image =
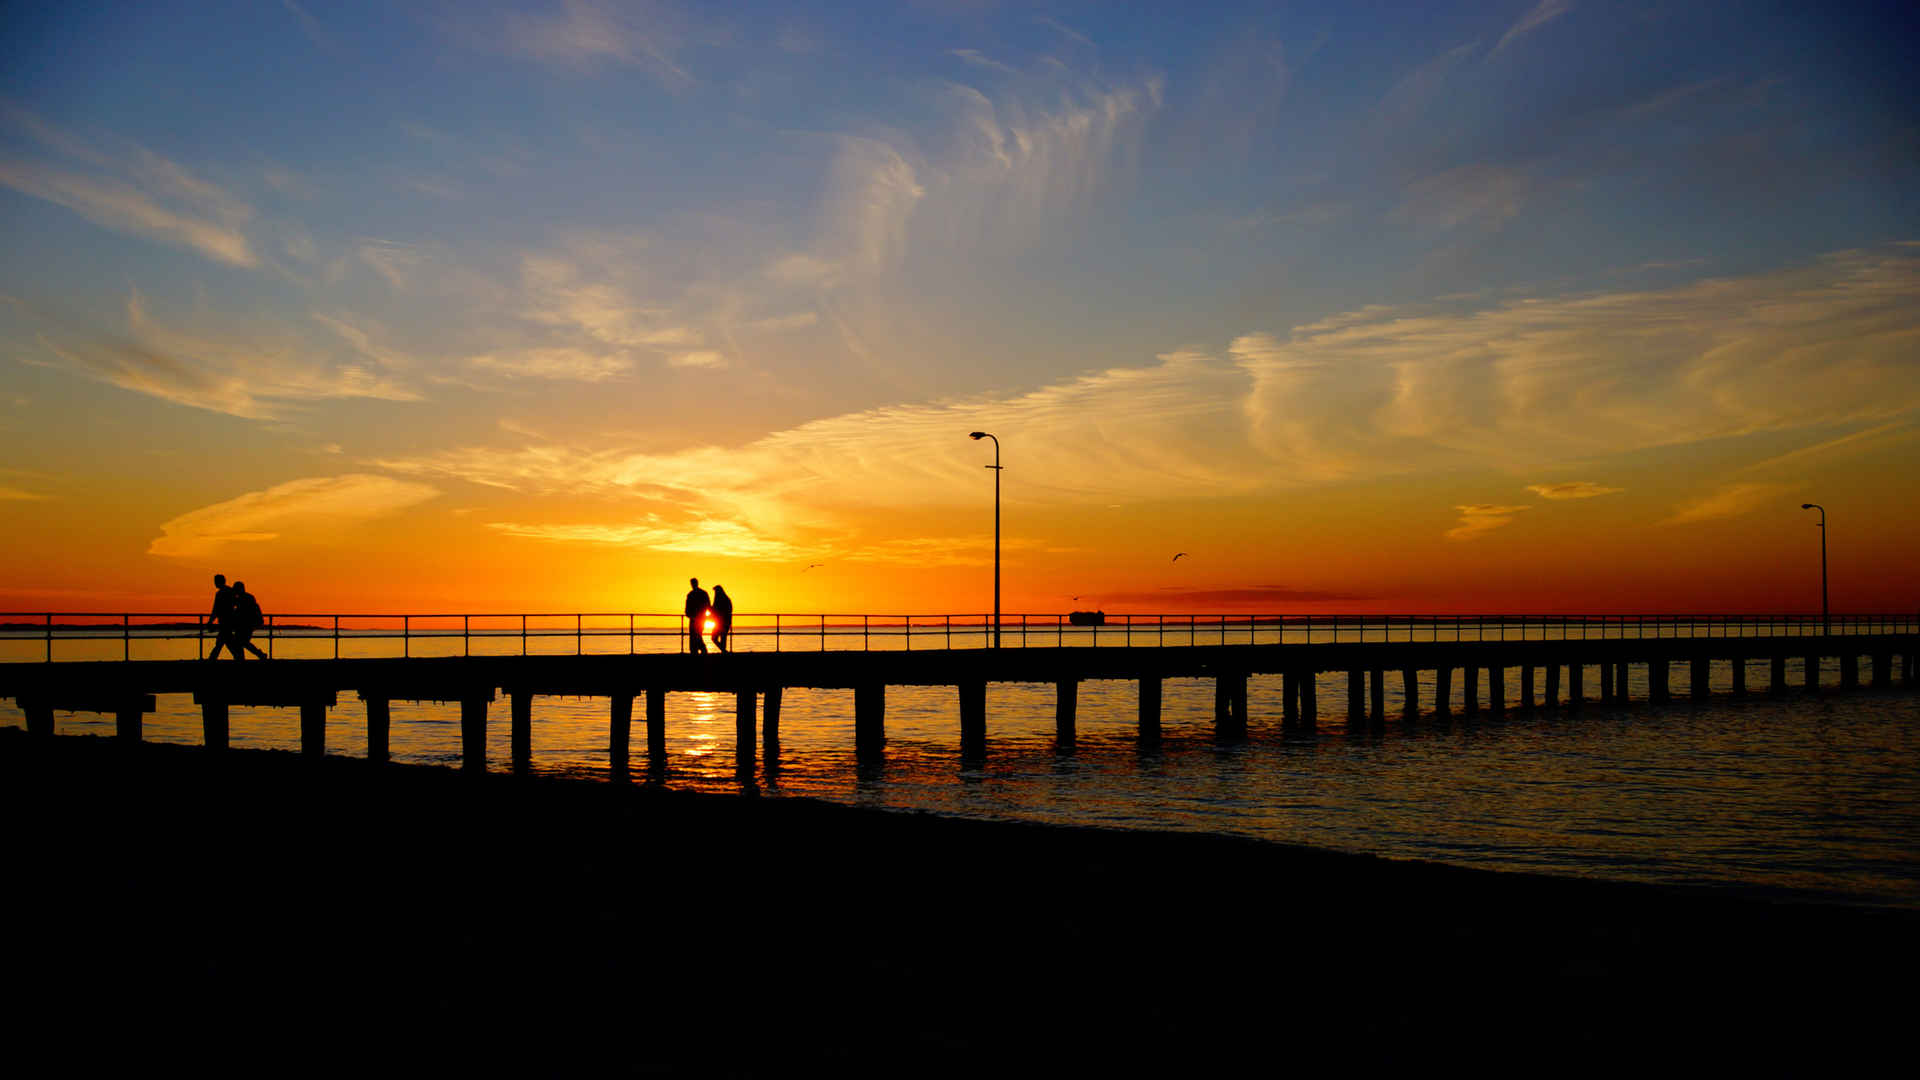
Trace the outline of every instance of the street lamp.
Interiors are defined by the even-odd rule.
[[[1802,510],[1812,509],[1820,511],[1820,519],[1818,525],[1821,531],[1821,557],[1823,636],[1830,636],[1830,620],[1828,604],[1828,586],[1826,540],[1825,528],[1826,524],[1824,507],[1818,504],[1802,503]]]
[[[1000,588],[1000,475],[1002,468],[1000,464],[1000,449],[997,436],[981,431],[969,432],[969,437],[975,441],[985,438],[993,440],[995,448],[995,464],[985,467],[995,471],[994,537],[994,648],[998,649],[1001,645]]]

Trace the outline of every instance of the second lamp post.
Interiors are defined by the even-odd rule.
[[[1001,643],[1000,588],[1000,475],[1002,468],[1000,464],[1000,450],[997,437],[987,432],[975,431],[968,434],[973,441],[985,438],[993,440],[995,448],[995,464],[984,467],[995,470],[994,538],[994,558],[993,647],[997,649]]]

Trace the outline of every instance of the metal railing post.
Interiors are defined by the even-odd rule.
[[[333,659],[339,659],[339,646],[340,638],[339,625],[340,615],[333,615]]]
[[[523,657],[527,655],[528,647],[527,620],[527,615],[523,613],[520,617],[521,625],[522,653]]]
[[[583,655],[582,627],[582,617],[580,613],[576,613],[576,655]]]
[[[45,659],[47,663],[52,663],[53,621],[53,613],[45,613]]]
[[[470,657],[470,614],[463,614],[463,656]]]
[[[269,659],[273,658],[274,652],[276,634],[274,626],[274,616],[270,614],[266,617],[268,648],[267,652]]]
[[[130,660],[130,615],[123,614],[123,661]]]
[[[403,615],[403,658],[410,658],[410,616]]]

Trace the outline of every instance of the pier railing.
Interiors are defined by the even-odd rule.
[[[1064,614],[1003,613],[997,629],[1001,648],[1448,642],[1812,636],[1920,633],[1920,614],[1835,614],[1824,622],[1818,614],[1611,614],[1587,615],[1473,614],[1109,614],[1092,626]],[[271,657],[301,659],[452,656],[656,654],[687,651],[687,618],[676,613],[573,613],[273,614],[253,637],[253,644]],[[215,629],[202,613],[0,612],[0,662],[206,658],[218,642]],[[992,648],[997,631],[992,614],[846,614],[736,613],[728,646],[735,651],[883,651]]]

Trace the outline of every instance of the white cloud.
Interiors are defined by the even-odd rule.
[[[711,520],[696,520],[677,525],[663,522],[657,515],[649,515],[646,523],[617,525],[595,524],[545,525],[490,521],[486,527],[510,536],[556,543],[585,543],[632,547],[724,557],[766,559],[791,557],[796,549],[785,541],[758,534],[738,522]]]
[[[672,6],[640,0],[622,5],[585,0],[564,0],[557,12],[526,12],[509,15],[503,30],[506,50],[550,64],[586,69],[609,63],[640,68],[667,89],[678,89],[691,84],[694,78],[675,58],[684,37],[684,16]]]
[[[721,368],[727,365],[726,357],[721,353],[711,350],[696,350],[670,356],[668,362],[670,366],[678,368]]]
[[[588,382],[598,382],[632,371],[633,360],[624,353],[600,353],[576,348],[550,347],[546,348],[532,348],[507,353],[478,355],[467,358],[467,363],[475,367],[513,377],[525,377]]]
[[[195,510],[165,522],[147,550],[150,555],[179,558],[205,558],[222,553],[230,544],[267,542],[291,535],[305,541],[324,541],[339,529],[390,515],[439,495],[438,490],[427,485],[365,473],[291,481]]]

